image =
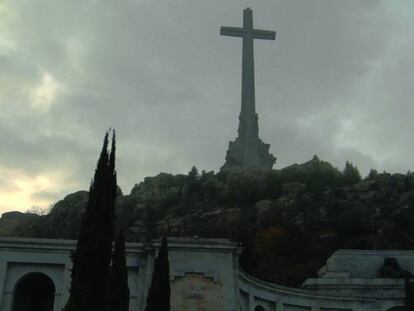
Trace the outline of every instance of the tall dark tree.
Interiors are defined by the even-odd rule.
[[[414,282],[411,281],[410,278],[406,278],[405,281],[405,310],[408,311],[414,311]]]
[[[361,181],[361,176],[359,172],[358,168],[348,161],[346,161],[345,167],[342,173],[343,175],[343,184],[347,185],[351,185]]]
[[[109,131],[105,135],[102,149],[93,180],[90,187],[88,203],[82,218],[80,232],[77,244],[77,248],[72,257],[73,265],[71,276],[72,280],[69,299],[65,309],[67,311],[98,311],[108,310],[109,306],[109,281],[112,246],[114,232],[115,204],[117,189],[117,181],[115,169],[115,133],[113,130],[111,151],[108,153],[108,141]]]
[[[198,169],[194,166],[193,166],[188,174],[188,176],[191,180],[195,180],[199,179]]]
[[[127,265],[125,253],[125,240],[124,235],[122,229],[118,234],[115,241],[114,251],[112,259],[112,263],[110,277],[110,287],[111,307],[111,311],[129,311],[129,299],[128,276]]]
[[[145,311],[170,311],[170,288],[169,271],[168,248],[167,239],[165,235],[162,240],[162,241],[158,255],[155,260],[154,264],[154,268],[151,285],[148,292],[147,298],[147,302],[146,306]]]

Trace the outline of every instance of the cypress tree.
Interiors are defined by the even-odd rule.
[[[108,153],[108,141],[109,131],[105,134],[103,146],[94,176],[90,187],[88,203],[82,218],[80,232],[78,239],[76,251],[72,255],[73,266],[71,275],[72,279],[69,299],[64,311],[98,311],[108,310],[109,304],[109,271],[114,231],[115,204],[117,187],[115,167],[115,132],[113,131],[111,151]]]
[[[127,265],[125,253],[125,241],[122,229],[118,234],[115,242],[114,251],[112,259],[112,264],[110,278],[110,285],[111,307],[112,311],[129,311],[129,294],[127,269]]]
[[[152,277],[151,285],[148,292],[147,299],[147,303],[145,311],[170,311],[170,288],[169,271],[168,248],[167,239],[165,235],[162,240],[162,241],[158,255],[155,260],[154,265],[154,269]]]
[[[407,277],[405,280],[405,310],[408,311],[414,311],[414,283]]]

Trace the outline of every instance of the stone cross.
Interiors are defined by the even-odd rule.
[[[243,16],[243,28],[229,27],[220,27],[220,34],[224,36],[231,36],[243,38],[242,61],[242,81],[241,112],[240,117],[246,119],[245,122],[249,119],[254,119],[256,115],[255,106],[255,91],[254,66],[253,39],[260,39],[275,40],[276,33],[272,31],[253,29],[253,16],[251,8],[245,8]]]
[[[261,39],[274,40],[276,33],[272,31],[254,29],[252,11],[250,8],[245,8],[243,18],[243,28],[229,27],[221,27],[220,34],[226,36],[240,37],[243,39],[242,62],[242,85],[241,108],[239,119],[238,136],[235,141],[230,141],[225,163],[221,170],[235,169],[252,167],[259,168],[271,169],[276,159],[269,151],[270,145],[262,142],[259,137],[258,130],[258,117],[255,106],[254,58],[253,51],[253,39]]]

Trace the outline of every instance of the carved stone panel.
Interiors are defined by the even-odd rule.
[[[217,311],[224,310],[224,297],[223,284],[210,278],[205,277],[203,274],[189,273],[182,277],[175,278],[171,283],[171,311]]]

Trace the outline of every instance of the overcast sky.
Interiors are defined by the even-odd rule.
[[[166,1],[134,0],[111,1],[85,0],[0,0],[0,213],[11,210],[26,210],[32,206],[46,206],[77,190],[87,189],[93,175],[105,131],[111,126],[117,130],[117,166],[119,183],[124,193],[129,193],[134,184],[160,172],[187,173],[194,164],[201,169],[217,171],[223,163],[229,140],[235,139],[240,105],[241,61],[241,39],[219,36],[219,26],[242,26],[242,9],[248,6],[253,9],[255,27],[277,31],[276,41],[255,40],[256,100],[261,138],[271,145],[271,152],[278,158],[275,169],[307,161],[315,154],[342,169],[346,160],[353,161],[365,175],[371,167],[381,171],[404,172],[414,169],[414,104],[414,2],[403,0],[258,0],[252,1],[230,0],[182,0]]]

